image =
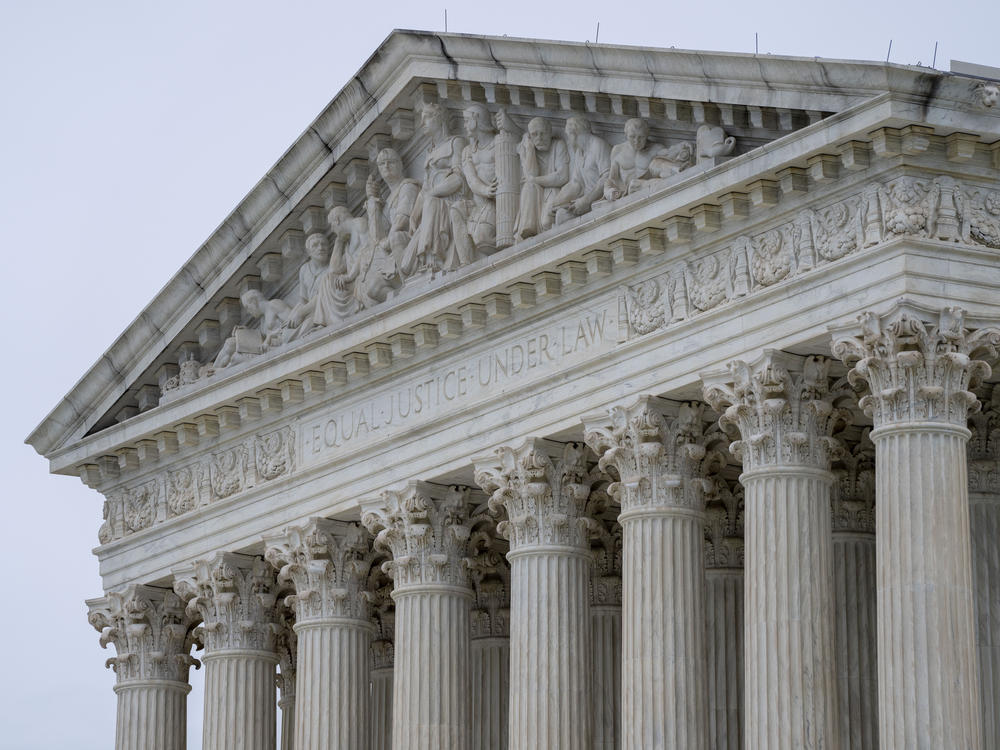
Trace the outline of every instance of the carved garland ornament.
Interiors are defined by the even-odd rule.
[[[817,263],[832,262],[895,237],[908,236],[983,246],[1000,251],[1000,191],[960,183],[947,176],[922,179],[906,176],[884,183],[870,182],[861,193],[823,208],[803,210],[794,220],[752,236],[738,237],[731,245],[698,258],[682,260],[657,276],[629,286],[626,291],[628,322],[633,335],[643,335],[783,281],[815,267]]]

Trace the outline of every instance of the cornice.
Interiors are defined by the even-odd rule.
[[[171,339],[183,329],[191,312],[204,306],[305,199],[318,191],[331,167],[358,145],[362,135],[417,79],[468,80],[489,85],[535,86],[599,92],[613,91],[620,96],[683,99],[774,107],[804,107],[827,112],[844,110],[880,91],[892,91],[909,100],[917,118],[930,118],[938,105],[947,109],[967,100],[968,79],[926,69],[884,64],[598,45],[406,31],[394,31],[351,80],[118,339],[26,440],[46,457],[78,439],[158,356],[163,338]],[[981,132],[1000,133],[995,116],[978,113],[968,122]],[[947,117],[941,117],[940,127],[947,127]]]

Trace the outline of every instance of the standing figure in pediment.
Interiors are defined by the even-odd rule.
[[[594,202],[602,197],[609,174],[611,146],[602,138],[593,134],[589,121],[581,116],[573,116],[567,120],[565,129],[570,161],[570,173],[569,180],[555,195],[552,202],[555,213],[555,223],[559,224],[575,216],[579,216],[589,212]]]
[[[471,202],[466,202],[465,220],[467,234],[475,251],[486,256],[496,251],[496,199],[498,184],[495,159],[493,122],[487,109],[483,104],[473,103],[464,108],[463,119],[468,141],[462,153],[462,171],[472,195]],[[470,257],[468,263],[476,258]]]
[[[546,118],[536,117],[529,121],[527,130],[518,146],[522,176],[522,182],[515,234],[515,240],[519,241],[537,234],[552,226],[555,212],[554,203],[560,189],[568,182],[570,174],[570,161],[567,147],[562,139],[553,137],[551,125]]]
[[[355,285],[355,292],[361,307],[365,308],[382,302],[402,285],[403,278],[400,271],[407,248],[413,239],[412,228],[415,207],[420,191],[420,183],[404,176],[401,157],[394,149],[389,148],[381,150],[376,159],[379,174],[389,187],[389,195],[385,201],[381,199],[377,175],[371,174],[366,184],[368,228],[368,240],[360,249],[358,255],[358,278]]]
[[[462,154],[467,142],[463,137],[450,135],[447,120],[447,111],[440,104],[431,102],[424,105],[420,112],[421,125],[431,140],[424,164],[424,182],[419,196],[415,201],[411,218],[414,233],[403,254],[400,270],[407,277],[426,270],[432,273],[455,269],[471,261],[472,252],[459,206],[465,202],[466,186],[462,170]]]
[[[313,314],[319,280],[328,269],[330,250],[329,242],[323,232],[314,232],[308,236],[305,242],[305,247],[307,258],[300,268],[296,295],[297,301],[291,310],[289,322],[292,327],[299,327]]]
[[[308,324],[309,328],[330,326],[343,321],[359,311],[361,306],[355,292],[355,283],[360,271],[361,250],[369,243],[368,217],[353,217],[345,206],[334,206],[327,215],[335,240],[326,273],[321,276],[317,284],[314,308]]]

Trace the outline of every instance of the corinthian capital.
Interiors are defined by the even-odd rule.
[[[446,486],[412,480],[402,491],[385,491],[379,501],[363,504],[362,524],[375,536],[374,548],[391,553],[393,559],[384,565],[393,579],[396,591],[405,586],[435,584],[468,587],[469,583],[465,561],[471,532],[469,521],[470,488],[456,485]]]
[[[265,557],[278,571],[278,583],[290,583],[296,591],[287,601],[295,608],[297,622],[338,617],[360,620],[368,620],[370,596],[367,591],[367,578],[373,556],[371,536],[357,524],[335,521],[322,518],[313,518],[303,526],[286,528],[282,534],[265,539],[266,550]]]
[[[743,487],[737,481],[733,486],[721,476],[717,475],[712,478],[707,494],[705,533],[705,563],[707,569],[742,568],[744,564],[744,498]]]
[[[532,437],[518,448],[502,447],[497,449],[497,459],[477,462],[475,466],[475,480],[490,495],[489,508],[496,513],[506,509],[507,519],[498,523],[498,532],[509,540],[512,553],[526,547],[545,546],[572,547],[588,551],[591,521],[584,515],[591,485],[585,444],[573,442],[565,444]]]
[[[193,643],[192,630],[196,621],[185,610],[184,603],[176,594],[168,589],[141,585],[133,585],[120,592],[111,592],[104,597],[87,601],[89,611],[88,620],[100,633],[100,643],[105,649],[111,642],[115,647],[117,655],[107,660],[107,666],[115,671],[119,684],[130,681],[163,680],[187,683],[190,666],[199,666],[199,662],[190,655]]]
[[[472,638],[509,637],[510,601],[510,567],[506,557],[508,545],[497,533],[497,520],[488,512],[488,508],[485,504],[475,509],[471,521],[473,531],[470,539],[468,564],[475,595],[471,616]]]
[[[745,470],[779,466],[798,466],[829,469],[831,461],[840,456],[841,448],[833,433],[849,421],[849,412],[834,405],[835,398],[844,394],[831,392],[829,374],[830,360],[817,356],[802,357],[767,349],[759,359],[750,364],[740,360],[731,362],[727,370],[703,374],[704,397],[722,416],[719,423],[722,428],[735,428],[742,438],[732,443],[730,449],[734,456],[742,459]]]
[[[851,368],[849,379],[852,384],[864,383],[870,392],[860,400],[860,405],[873,419],[875,427],[912,422],[938,422],[965,427],[968,416],[979,409],[979,402],[971,391],[992,371],[983,358],[995,359],[1000,341],[1000,328],[995,326],[967,327],[964,311],[958,308],[946,308],[938,312],[922,309],[903,301],[883,316],[870,311],[862,314],[856,327],[833,333],[833,353]]]
[[[973,492],[1000,495],[1000,385],[985,385],[981,390],[983,409],[971,416],[968,425],[972,433],[968,447],[969,490]]]
[[[229,649],[245,649],[271,652],[275,651],[275,636],[279,628],[276,621],[278,589],[274,569],[260,557],[233,553],[218,553],[214,557],[196,561],[189,566],[174,571],[175,581],[174,588],[178,595],[187,601],[187,613],[202,620],[205,634],[206,653]]]
[[[875,448],[869,437],[870,430],[866,427],[860,440],[844,453],[833,469],[836,479],[831,499],[832,505],[832,522],[834,531],[875,533]]]
[[[703,404],[695,402],[673,402],[645,395],[631,405],[611,407],[607,417],[584,418],[585,441],[598,456],[600,470],[615,469],[621,481],[609,490],[620,498],[623,515],[638,510],[672,507],[701,510],[704,505],[705,475],[724,462],[722,453],[705,449],[711,439],[706,433]]]

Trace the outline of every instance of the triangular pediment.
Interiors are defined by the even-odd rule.
[[[836,130],[836,115],[873,105],[893,94],[919,111],[920,96],[966,97],[969,84],[933,71],[882,64],[581,44],[402,31],[393,33],[288,151],[27,440],[45,455],[182,398],[203,409],[196,396],[271,361],[300,351],[411,300],[417,300],[540,237],[559,235],[628,203],[636,195],[664,189],[825,122],[835,140],[849,141],[853,134]],[[337,378],[338,361],[322,377]]]

